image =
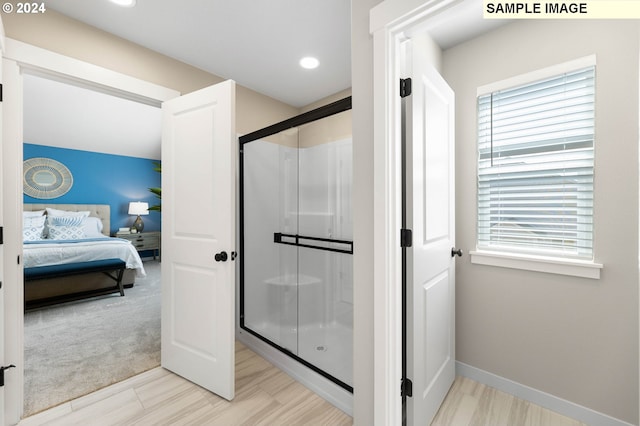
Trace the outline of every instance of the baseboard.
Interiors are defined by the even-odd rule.
[[[462,376],[469,378],[483,384],[499,390],[566,416],[580,421],[592,426],[635,426],[631,424],[585,407],[547,393],[466,364],[456,361],[456,374]]]

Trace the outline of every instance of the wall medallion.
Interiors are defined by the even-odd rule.
[[[55,160],[48,158],[31,158],[23,161],[23,190],[25,194],[34,198],[43,199],[51,199],[59,197],[67,193],[73,185],[73,176],[67,167],[63,164]]]

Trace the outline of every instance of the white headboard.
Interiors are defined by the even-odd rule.
[[[24,211],[32,211],[43,210],[47,207],[61,210],[74,211],[89,211],[91,217],[97,217],[101,219],[103,224],[103,229],[102,233],[107,236],[110,236],[110,205],[82,204],[30,204],[23,204]]]

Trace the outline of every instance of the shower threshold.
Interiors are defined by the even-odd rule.
[[[294,327],[282,328],[275,324],[265,322],[255,325],[245,324],[243,329],[273,346],[352,393],[353,349],[352,341],[353,332],[351,327],[339,323],[306,325],[299,328]],[[286,342],[286,346],[279,345],[273,341]]]

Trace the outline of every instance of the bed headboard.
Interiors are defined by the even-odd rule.
[[[24,211],[32,211],[43,210],[47,207],[61,210],[74,211],[89,211],[91,217],[97,217],[101,219],[103,224],[103,229],[102,233],[107,236],[110,236],[110,205],[82,204],[30,204],[23,204]]]

